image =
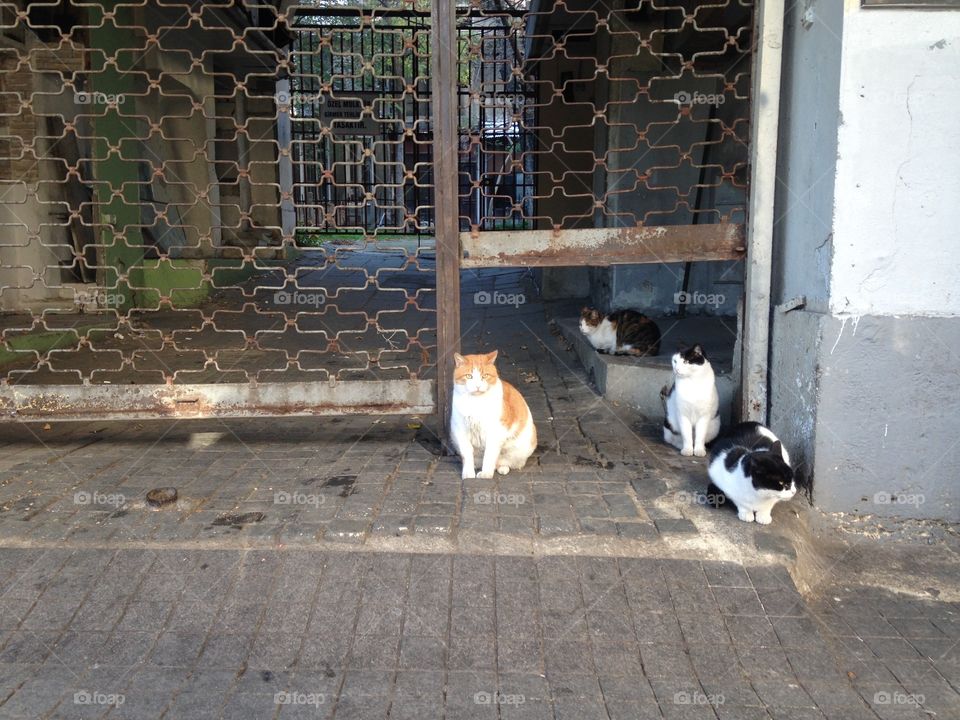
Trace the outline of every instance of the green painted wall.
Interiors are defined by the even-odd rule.
[[[130,6],[122,7],[119,3],[104,1],[88,6],[90,46],[102,52],[90,52],[90,76],[93,80],[91,90],[99,98],[87,106],[93,117],[93,164],[100,223],[98,243],[103,246],[101,264],[107,267],[101,271],[100,286],[111,289],[116,288],[116,295],[124,301],[117,308],[124,312],[138,303],[136,287],[143,285],[140,263],[143,256],[143,236],[139,226],[141,219],[138,161],[125,159],[141,157],[139,121],[135,117],[135,73],[124,73],[134,68],[137,55],[130,51],[134,14]],[[117,100],[112,105],[99,101],[101,97]],[[104,16],[107,12],[116,13],[111,19]],[[115,56],[116,64],[108,62]]]

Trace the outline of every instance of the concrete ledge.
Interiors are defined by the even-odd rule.
[[[608,400],[625,403],[651,418],[661,418],[663,413],[659,390],[672,380],[671,356],[680,341],[691,345],[698,342],[703,345],[715,371],[720,402],[721,419],[724,424],[730,422],[736,385],[731,373],[733,349],[735,341],[735,323],[733,319],[716,317],[672,318],[656,318],[663,334],[660,356],[639,358],[598,353],[579,330],[578,318],[557,318],[557,325],[563,336],[574,348],[598,391]]]
[[[69,421],[226,417],[322,416],[356,414],[427,414],[435,412],[435,383],[431,380],[398,380],[375,381],[356,380],[337,383],[303,381],[291,382],[147,385],[15,385],[0,387],[0,424],[32,420]]]

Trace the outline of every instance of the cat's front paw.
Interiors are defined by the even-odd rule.
[[[461,474],[462,479],[472,479],[477,477],[475,470],[471,467],[464,467],[462,471],[462,476]]]
[[[497,467],[497,472],[501,475],[507,475],[510,471],[510,467],[507,465],[502,465]]]
[[[740,520],[747,522],[752,522],[754,519],[754,513],[755,512],[741,509],[738,512],[738,516]]]
[[[698,446],[693,451],[693,455],[698,457],[702,457],[706,456],[706,449],[702,446]]]
[[[685,447],[681,449],[681,455],[686,457],[690,457],[694,454],[694,450],[693,449],[688,447]]]
[[[476,477],[480,479],[493,479],[495,470],[482,470],[476,474]]]
[[[769,525],[772,521],[772,516],[768,514],[766,515],[762,515],[758,512],[755,517],[755,521],[759,524],[764,525]]]

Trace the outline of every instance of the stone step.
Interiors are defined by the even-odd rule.
[[[557,326],[566,340],[572,345],[598,391],[608,400],[626,403],[648,417],[661,418],[663,413],[660,390],[672,381],[671,357],[680,343],[702,345],[715,371],[720,402],[721,419],[724,424],[730,422],[738,381],[732,373],[734,348],[736,339],[736,319],[724,317],[655,318],[662,332],[661,352],[659,356],[638,358],[630,356],[612,355],[597,352],[580,331],[578,318],[566,317],[556,319]]]

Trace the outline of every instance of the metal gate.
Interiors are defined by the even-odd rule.
[[[747,199],[753,4],[736,0],[621,0],[605,3],[577,0],[558,2],[497,2],[471,2],[458,25],[487,33],[461,49],[462,74],[477,94],[505,112],[501,127],[525,144],[499,163],[487,164],[469,189],[461,188],[462,208],[471,206],[473,215],[460,211],[467,230],[462,236],[466,267],[578,265],[737,259],[743,256]],[[461,158],[481,148],[488,153],[485,122],[461,116]],[[501,188],[521,166],[527,183],[521,200]],[[488,209],[489,200],[511,208],[515,221],[501,228],[491,223],[501,215]],[[481,195],[482,202],[466,203],[472,192]]]
[[[564,0],[424,0],[125,4],[74,0],[60,3],[0,4],[0,339],[0,412],[5,419],[431,412],[445,407],[452,352],[459,347],[459,272],[461,267],[575,265],[742,258],[747,187],[752,6],[737,0]]]
[[[3,226],[0,407],[7,418],[58,418],[430,412],[435,408],[436,288],[434,248],[416,235],[433,236],[429,158],[430,136],[428,78],[410,88],[396,81],[393,67],[429,64],[428,15],[415,28],[394,13],[347,11],[318,26],[314,21],[323,3],[279,9],[279,3],[77,3],[5,5],[0,69],[3,109]],[[419,125],[411,127],[409,112],[419,107]]]

